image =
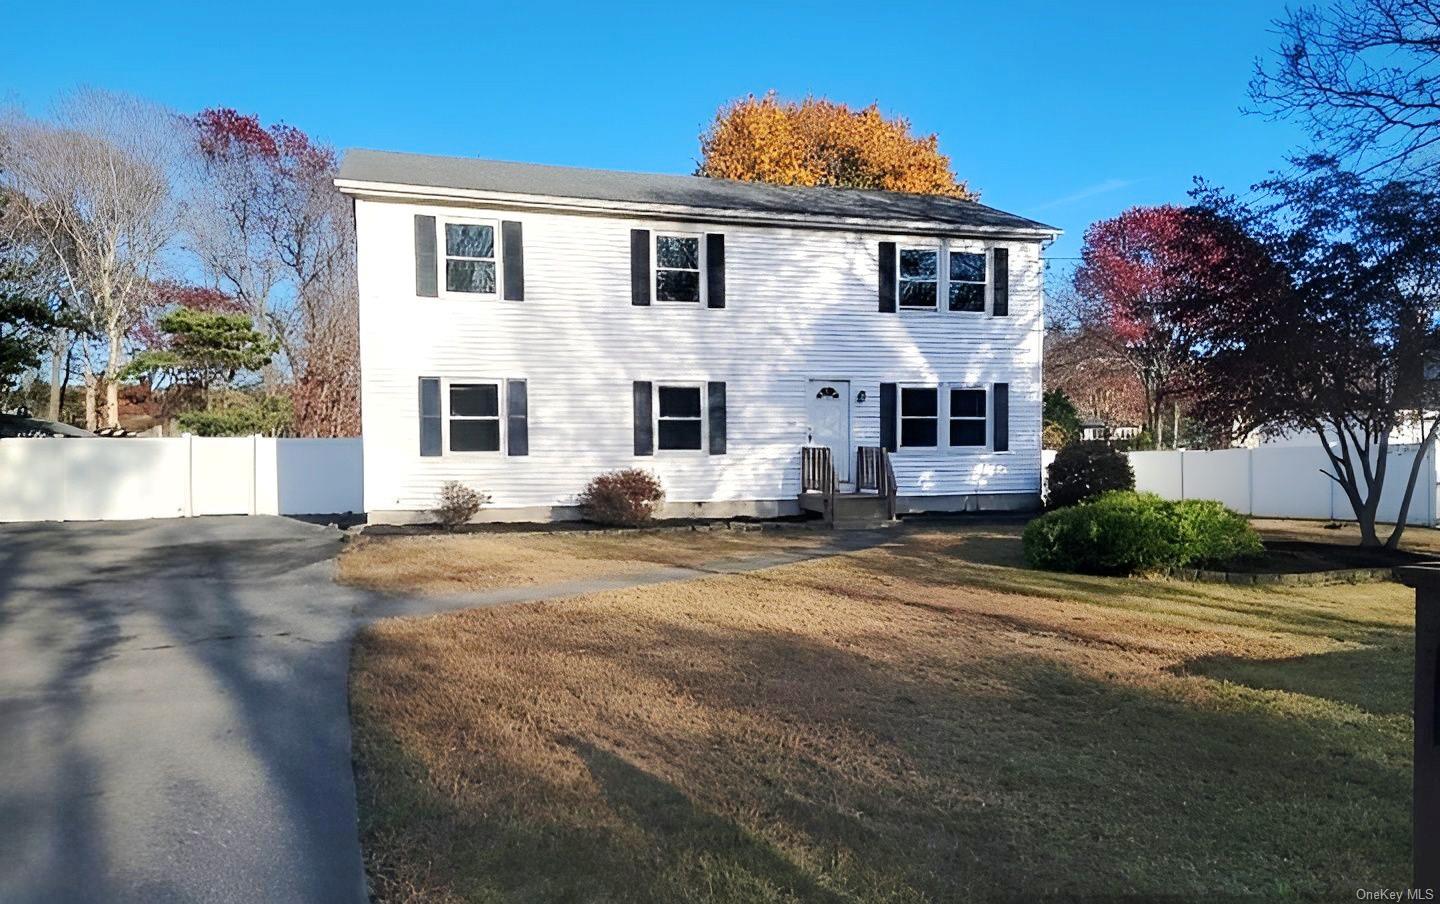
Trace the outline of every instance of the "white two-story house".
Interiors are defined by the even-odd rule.
[[[804,491],[825,490],[816,466],[827,469],[833,494],[886,490],[875,471],[882,457],[898,512],[1029,509],[1038,505],[1041,481],[1042,250],[1057,229],[970,201],[873,191],[795,187],[356,150],[346,155],[336,184],[354,200],[358,244],[365,506],[374,522],[427,519],[443,483],[454,479],[491,496],[485,519],[532,520],[575,517],[577,496],[591,478],[604,471],[640,466],[661,478],[670,516],[786,515],[800,512]]]

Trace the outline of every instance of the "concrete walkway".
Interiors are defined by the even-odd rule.
[[[710,568],[668,568],[626,578],[586,580],[460,597],[385,598],[333,584],[333,558],[341,548],[339,531],[279,518],[240,517],[121,523],[0,525],[0,854],[0,902],[178,901],[357,902],[367,899],[357,833],[346,688],[350,642],[358,626],[373,618],[527,601],[764,568],[877,544],[888,535],[844,533],[821,551],[769,555]]]

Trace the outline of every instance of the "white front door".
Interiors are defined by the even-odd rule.
[[[850,408],[849,381],[809,380],[807,386],[807,406],[809,441],[812,445],[830,447],[837,477],[840,483],[849,483],[851,479]]]

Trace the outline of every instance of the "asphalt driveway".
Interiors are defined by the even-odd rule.
[[[367,898],[358,834],[346,686],[350,643],[357,627],[370,618],[527,601],[764,568],[884,542],[885,532],[840,534],[820,548],[769,553],[697,568],[661,567],[646,573],[443,597],[386,597],[333,584],[340,531],[283,518],[238,516],[166,521],[0,525],[0,902],[364,902]]]
[[[0,902],[173,901],[357,902],[366,898],[357,831],[345,687],[349,641],[365,598],[332,582],[333,557],[341,547],[339,531],[279,518],[238,517],[122,523],[0,525]]]

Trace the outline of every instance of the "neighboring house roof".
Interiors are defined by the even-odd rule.
[[[94,433],[66,424],[15,415],[0,414],[0,438],[43,437],[95,437]]]
[[[384,194],[533,198],[585,202],[594,207],[654,212],[717,211],[791,220],[900,224],[950,227],[957,231],[1026,234],[1045,239],[1061,233],[1054,227],[975,202],[942,196],[827,187],[800,187],[670,174],[652,174],[354,149],[346,151],[336,182],[342,190],[365,194],[377,192]]]

